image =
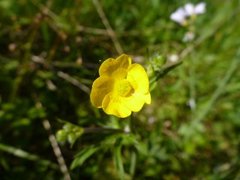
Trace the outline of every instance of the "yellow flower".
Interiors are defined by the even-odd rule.
[[[150,104],[151,102],[151,96],[149,92],[149,82],[147,74],[143,67],[139,64],[132,64],[132,60],[127,54],[123,54],[116,59],[110,58],[104,61],[101,65],[99,69],[99,76],[93,83],[91,92],[90,97],[91,102],[95,107],[99,108],[103,108],[103,111],[107,114],[116,116],[122,118],[128,117],[133,112],[139,112],[145,103]]]

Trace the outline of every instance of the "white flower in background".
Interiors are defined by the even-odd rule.
[[[196,103],[195,99],[191,98],[190,98],[188,102],[189,107],[192,109],[192,110],[196,108]]]
[[[194,6],[192,3],[187,3],[184,7],[185,11],[187,15],[187,16],[191,16],[199,14],[201,14],[205,13],[206,7],[206,3],[202,2]]]
[[[179,60],[179,56],[176,54],[172,54],[168,56],[168,61],[172,62],[173,63],[177,62]]]
[[[170,17],[171,19],[172,20],[182,25],[186,22],[186,16],[187,18],[186,14],[187,15],[184,9],[185,8],[179,8],[174,12],[172,13]]]
[[[185,6],[179,8],[174,12],[172,13],[170,17],[171,19],[172,20],[182,25],[186,25],[187,23],[187,18],[190,17],[196,16],[196,15],[205,13],[206,9],[206,3],[204,2],[202,2],[195,5],[191,3],[188,3],[184,5]]]
[[[124,132],[126,133],[130,133],[130,131],[131,131],[129,126],[128,125],[124,127]]]
[[[202,3],[199,3],[196,5],[194,10],[195,14],[202,14],[206,12],[206,3],[204,2],[200,2]]]
[[[195,9],[193,4],[191,3],[187,3],[187,5],[186,3],[184,7],[183,7],[185,11],[186,15],[186,16],[190,16],[194,14],[195,14],[194,11]]]
[[[194,32],[193,32],[190,31],[186,32],[182,40],[184,42],[190,42],[194,40],[195,36]]]

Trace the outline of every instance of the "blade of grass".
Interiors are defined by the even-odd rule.
[[[79,152],[74,158],[73,163],[72,161],[70,169],[72,170],[77,167],[81,166],[84,162],[100,149],[99,147],[91,146],[89,147],[87,147]]]
[[[240,63],[240,47],[237,51],[236,55],[233,59],[231,63],[222,80],[218,85],[218,86],[213,94],[207,103],[199,113],[196,117],[194,121],[195,122],[199,122],[203,120],[210,111],[216,102],[219,97],[225,92],[226,88],[226,86],[230,80],[233,76],[236,71],[239,67]]]
[[[131,153],[130,168],[130,174],[132,179],[134,179],[134,177],[136,166],[137,156],[135,151],[132,151]]]
[[[19,158],[21,158],[32,161],[36,161],[36,162],[41,164],[45,166],[48,166],[54,169],[58,169],[58,165],[48,160],[45,160],[38,156],[34,154],[32,154],[21,149],[11,146],[4,144],[1,143],[0,146],[0,151],[3,151],[13,155]]]
[[[118,172],[119,176],[120,179],[123,180],[124,180],[124,169],[122,159],[121,148],[122,150],[122,142],[121,144],[122,139],[120,138],[118,139],[117,139],[114,149],[114,160],[115,166]]]

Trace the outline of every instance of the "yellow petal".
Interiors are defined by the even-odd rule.
[[[104,98],[113,88],[114,84],[114,80],[111,78],[107,76],[100,76],[100,77],[96,79],[93,83],[92,88],[90,95],[90,98],[91,102],[95,107],[100,108],[102,107],[102,102]]]
[[[131,59],[128,55],[124,54],[123,54],[116,59],[110,58],[104,61],[101,65],[99,69],[99,74],[100,76],[104,75],[111,76],[116,72],[117,72],[116,70],[120,69],[127,70],[129,67],[131,63]]]
[[[151,95],[152,94],[148,93],[146,94],[145,95],[145,103],[147,104],[151,104]]]
[[[147,74],[145,70],[141,65],[137,64],[132,64],[129,69],[127,79],[135,90],[137,92],[145,94],[149,92],[149,82]]]
[[[109,93],[108,95],[104,97],[103,104],[103,109],[105,113],[110,115],[114,115],[118,117],[123,118],[130,116],[131,112],[131,110],[127,108],[123,100],[124,99],[119,96],[115,96],[113,93]]]
[[[136,112],[140,111],[145,103],[150,104],[151,100],[151,98],[150,93],[146,94],[135,93],[133,94],[131,95],[133,96],[123,98],[123,101],[126,107],[131,110],[131,111]]]

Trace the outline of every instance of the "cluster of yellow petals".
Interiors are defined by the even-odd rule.
[[[136,112],[140,111],[145,103],[150,105],[151,101],[151,96],[149,90],[149,82],[147,74],[143,67],[139,64],[136,63],[132,64],[132,60],[127,54],[123,54],[116,59],[110,58],[104,61],[101,65],[99,69],[99,76],[93,83],[91,92],[90,97],[91,102],[94,106],[98,108],[102,108],[105,113],[110,115],[114,115],[118,117],[123,118],[130,116],[132,112]]]

